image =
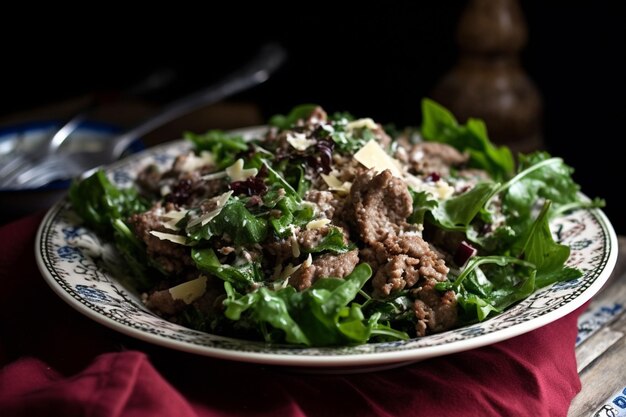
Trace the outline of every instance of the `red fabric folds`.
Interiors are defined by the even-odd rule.
[[[0,409],[1,416],[84,416],[97,417],[130,416],[134,417],[191,416],[231,417],[236,416],[386,416],[565,416],[572,399],[580,389],[574,352],[578,311],[530,333],[493,345],[384,371],[340,375],[304,373],[297,370],[215,360],[146,344],[111,331],[73,311],[49,289],[38,272],[33,255],[34,236],[42,215],[35,215],[0,228]]]

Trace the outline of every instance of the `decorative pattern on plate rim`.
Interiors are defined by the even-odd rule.
[[[205,355],[254,362],[314,366],[334,364],[372,364],[421,359],[473,348],[518,335],[551,322],[578,307],[598,291],[610,274],[616,259],[617,249],[615,233],[601,210],[579,210],[555,221],[552,226],[556,239],[572,248],[568,264],[580,268],[584,273],[583,277],[542,289],[499,315],[483,322],[438,334],[410,340],[331,348],[307,348],[274,345],[213,335],[186,328],[162,319],[146,309],[137,293],[125,283],[124,272],[112,245],[99,239],[96,234],[85,228],[66,200],[59,203],[50,210],[40,227],[36,249],[38,264],[48,283],[58,295],[78,310],[99,322],[129,335],[157,344]],[[186,142],[178,141],[152,148],[110,166],[107,170],[110,179],[118,185],[127,187],[140,169],[151,163],[166,167],[180,152],[190,148]]]

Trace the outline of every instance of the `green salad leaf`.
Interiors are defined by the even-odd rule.
[[[234,164],[237,159],[238,154],[248,150],[248,144],[242,136],[229,134],[220,130],[211,130],[203,134],[198,134],[191,132],[184,132],[184,138],[192,142],[194,145],[196,152],[207,151],[212,154],[216,163],[217,170],[223,169]]]
[[[308,118],[313,112],[319,106],[315,104],[303,104],[295,107],[286,115],[274,115],[269,121],[269,125],[277,127],[282,130],[289,129],[299,120]]]
[[[474,167],[484,169],[497,180],[502,180],[511,176],[514,170],[514,161],[510,150],[506,147],[495,147],[489,139],[486,127],[482,120],[470,118],[465,125],[459,124],[453,114],[435,101],[425,98],[422,102],[422,112],[423,120],[421,130],[422,135],[425,140],[441,142],[452,146],[460,151],[470,153],[470,164]]]
[[[326,346],[365,343],[374,335],[383,335],[387,337],[407,338],[406,333],[395,331],[384,324],[378,323],[380,312],[367,318],[363,314],[361,306],[353,301],[360,290],[371,276],[371,268],[366,264],[360,264],[343,280],[332,278],[322,278],[309,288],[297,293],[293,287],[287,287],[274,292],[262,288],[242,296],[231,291],[226,301],[226,316],[232,320],[239,320],[243,318],[242,313],[249,311],[248,319],[258,322],[263,322],[283,331],[287,342],[315,346]],[[272,334],[266,331],[266,335]]]

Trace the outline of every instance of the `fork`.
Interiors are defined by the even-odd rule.
[[[23,150],[19,148],[20,140],[13,151],[6,155],[0,168],[0,187],[9,185],[24,172],[36,164],[43,162],[45,158],[50,157],[58,151],[61,146],[82,123],[87,117],[100,103],[111,99],[107,96],[96,94],[85,106],[68,121],[59,128],[55,130],[53,134],[45,139],[35,150]],[[176,77],[175,71],[169,68],[160,68],[119,94],[119,97],[140,97],[163,88],[171,83]]]
[[[15,172],[8,178],[0,179],[0,188],[5,188],[9,186],[13,188],[37,188],[55,180],[72,178],[82,173],[84,178],[100,166],[117,160],[134,140],[183,115],[257,85],[266,81],[272,73],[280,67],[286,58],[286,50],[278,44],[270,43],[261,48],[258,54],[248,63],[239,70],[222,80],[198,92],[191,94],[168,105],[155,116],[148,119],[126,132],[107,141],[102,150],[97,152],[54,153],[38,164],[30,164]]]

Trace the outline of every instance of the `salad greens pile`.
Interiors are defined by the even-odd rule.
[[[72,185],[69,196],[75,211],[89,227],[113,241],[128,264],[135,287],[148,295],[184,284],[200,276],[211,278],[211,283],[188,304],[176,299],[176,312],[156,309],[168,318],[196,329],[233,336],[308,346],[347,345],[415,337],[416,316],[410,287],[382,297],[372,293],[373,267],[361,260],[345,277],[322,276],[305,288],[295,288],[290,279],[298,268],[305,270],[317,259],[341,256],[365,246],[354,232],[347,238],[341,227],[324,218],[306,196],[322,183],[321,178],[335,171],[338,159],[350,160],[357,151],[382,134],[369,122],[356,123],[349,113],[335,114],[308,131],[303,127],[319,107],[307,104],[295,107],[289,114],[274,116],[270,121],[274,135],[290,131],[293,147],[281,147],[278,140],[248,139],[220,131],[185,135],[193,144],[196,155],[209,155],[211,170],[193,178],[197,181],[222,181],[224,188],[195,202],[189,186],[191,175],[172,183],[170,173],[160,178],[167,182],[169,192],[148,192],[142,188],[120,189],[111,183],[103,170]],[[392,158],[398,146],[412,146],[417,141],[445,143],[468,156],[467,166],[487,174],[465,190],[442,198],[406,183],[412,200],[412,212],[406,221],[415,228],[456,236],[471,253],[455,261],[450,249],[441,248],[450,269],[446,280],[436,283],[435,289],[442,293],[453,291],[459,313],[456,327],[487,319],[549,284],[580,277],[581,271],[565,265],[571,250],[553,239],[549,225],[554,218],[574,209],[601,207],[605,202],[585,198],[572,178],[572,167],[542,151],[515,158],[507,147],[497,147],[489,140],[484,122],[474,118],[461,125],[447,109],[429,99],[422,100],[423,124],[410,139],[395,137],[382,147]],[[158,238],[139,233],[136,219],[151,210],[165,215],[178,214],[167,229],[159,229],[160,243],[174,247],[187,261],[184,272],[168,269],[149,242]],[[312,224],[322,221],[328,231],[312,246],[300,245],[289,258],[281,258],[266,247],[275,243],[293,242],[296,232],[313,229]],[[461,176],[454,167],[444,180],[452,184]],[[218,293],[207,308],[209,292]],[[190,276],[189,264],[197,275]]]

